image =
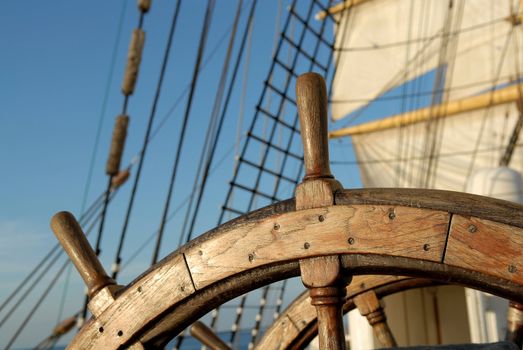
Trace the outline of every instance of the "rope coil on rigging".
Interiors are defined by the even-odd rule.
[[[107,162],[106,167],[106,175],[114,176],[118,174],[127,134],[127,130],[129,122],[129,117],[126,115],[121,115],[116,118],[114,129],[113,133],[111,145]]]
[[[125,96],[129,96],[133,94],[137,80],[138,76],[142,53],[144,47],[145,37],[145,32],[139,28],[135,28],[132,34],[128,52],[126,69],[125,70],[124,79],[122,83],[122,91]]]
[[[146,13],[150,10],[151,4],[151,0],[138,0],[138,7],[142,13]]]

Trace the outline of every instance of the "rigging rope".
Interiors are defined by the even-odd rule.
[[[475,82],[461,85],[454,86],[451,88],[442,88],[416,92],[398,95],[394,95],[386,96],[379,97],[379,101],[400,100],[404,98],[415,98],[427,96],[430,96],[435,93],[438,94],[442,94],[447,93],[453,91],[457,91],[487,84],[488,83],[492,83],[492,80],[483,80]],[[378,100],[376,99],[338,99],[334,100],[329,100],[329,103],[335,104],[338,103],[370,102]],[[511,76],[503,76],[498,79],[503,80],[510,80]],[[523,80],[521,78],[512,82],[519,83]],[[409,109],[415,109],[413,107]]]
[[[429,188],[434,187],[436,176],[437,168],[439,161],[439,153],[443,140],[443,130],[445,123],[445,119],[436,118],[432,116],[430,124],[434,124],[433,140],[430,146],[430,157],[424,187]],[[455,62],[457,55],[457,50],[459,38],[453,40],[449,40],[450,34],[444,37],[442,46],[443,60],[447,67],[443,70],[443,63],[439,64],[441,68],[438,72],[438,76],[434,85],[434,89],[444,84],[445,80],[451,81],[454,73]],[[448,31],[452,31],[452,26],[460,26],[463,20],[464,8],[464,1],[453,7],[451,0],[448,5],[456,12],[454,21],[450,21]],[[446,103],[448,99],[448,94],[441,96],[435,93],[432,98],[433,104],[437,103]]]
[[[396,153],[398,158],[402,158],[404,149],[409,149],[404,146],[403,141],[405,129],[401,126],[398,131],[399,131],[398,143],[397,148],[398,148]],[[409,41],[411,37],[412,33],[412,23],[413,19],[414,11],[413,1],[411,0],[410,5],[410,10],[408,23],[407,36],[407,41]],[[408,59],[410,55],[410,51],[411,47],[410,42],[405,49],[405,63],[403,79],[405,81],[407,81],[408,73]],[[405,97],[407,93],[407,85],[403,84],[402,92],[401,107],[401,113],[405,112],[407,107],[406,106],[407,101]],[[395,183],[395,187],[400,187],[400,162],[397,162],[396,175],[394,179]]]
[[[327,22],[323,21],[319,33],[316,33],[316,42],[312,55],[305,55],[302,48],[307,31],[303,29],[297,43],[293,45],[296,49],[296,53],[292,61],[290,68],[290,72],[295,72],[300,54],[309,59],[310,63],[308,71],[313,70],[315,66],[323,70],[326,76],[331,63],[330,56],[326,68],[312,58],[316,57],[323,38],[323,34]],[[251,190],[251,194],[247,208],[247,212],[252,210],[255,202],[256,194],[260,195],[261,193],[258,189],[260,185],[261,177],[264,168],[268,157],[269,147],[266,147],[262,155],[260,165],[261,169],[258,172],[255,178],[255,184]],[[287,94],[289,90],[292,74],[287,74],[284,84],[283,94],[278,107],[275,120],[280,120],[286,102],[288,102]],[[312,1],[304,21],[297,13],[294,7],[289,8],[289,14],[300,20],[309,31],[314,31],[309,23],[316,2]],[[237,335],[237,331],[240,327],[242,317],[242,313],[236,315],[236,319],[232,327],[232,331],[229,343],[233,344]],[[297,129],[298,119],[296,113],[294,119],[291,125],[293,131],[288,138],[286,149],[290,150],[294,138],[298,133]],[[281,181],[281,176],[276,176],[272,194],[269,198],[273,201],[276,201]],[[274,123],[269,133],[269,142],[272,143],[278,123]],[[284,152],[284,155],[279,173],[282,174],[288,158],[288,154]],[[295,182],[297,185],[302,169],[302,163],[300,162],[299,168],[300,170],[296,176]],[[246,295],[241,297],[240,306],[245,305]],[[265,86],[270,87],[271,86],[267,80]],[[280,39],[284,40],[286,36],[282,35]],[[245,154],[242,152],[242,159]]]
[[[33,291],[35,287],[42,279],[46,275],[49,270],[54,264],[61,256],[62,252],[60,251],[45,267],[43,270],[35,280],[6,314],[2,320],[0,320],[0,329],[4,325],[6,321],[10,318],[13,313],[21,304],[25,300],[29,293]]]
[[[59,244],[57,244],[50,252],[57,252],[56,256],[53,259],[33,282],[0,322],[0,327],[7,321],[27,297],[31,291],[33,291],[36,286],[64,252],[63,250],[58,250]],[[86,215],[90,213],[96,213],[99,209],[101,205],[97,199],[84,214],[80,219],[81,225],[86,225],[92,219],[94,214]],[[10,300],[19,293],[21,289],[30,279],[36,272],[40,266],[44,266],[45,261],[53,254],[49,253],[47,259],[42,260],[24,281],[23,283],[18,286],[10,296]],[[93,228],[100,218],[99,214],[91,223],[85,231],[87,236],[89,235]],[[110,200],[113,199],[117,192],[118,188],[116,186],[111,194]],[[34,312],[27,315],[25,323],[27,323],[35,314]],[[44,301],[46,295],[42,295],[40,303]],[[22,324],[18,332],[19,334],[25,326]],[[63,267],[64,269],[68,264],[69,260],[66,261]],[[91,209],[96,205],[97,203],[95,210]],[[35,307],[35,312],[39,305]],[[7,306],[7,303],[3,304]],[[16,338],[12,341],[16,340]]]
[[[112,278],[116,280],[120,268],[121,258],[121,254],[123,247],[133,205],[138,186],[143,165],[154,118],[156,109],[157,98],[159,97],[159,87],[158,89],[149,118],[142,148],[139,156],[137,172],[133,185],[118,244],[112,269]],[[138,29],[133,32],[133,39],[129,51],[126,72],[122,86],[122,91],[125,96],[122,114],[126,114],[128,99],[129,95],[133,92],[139,64],[141,59],[141,51],[143,48],[143,31],[139,34],[143,25],[144,14],[149,10],[149,6],[143,6],[139,4],[140,14]],[[159,86],[161,86],[164,71],[160,73]],[[131,49],[136,44],[136,51],[134,55]],[[141,42],[135,44],[135,34],[137,38],[136,40]]]
[[[432,84],[432,88],[429,93],[432,99],[433,105],[436,97],[440,95],[435,91],[445,86],[437,82],[442,80],[442,76],[445,72],[441,64],[443,56],[443,50],[447,45],[450,36],[444,35],[452,30],[447,26],[451,18],[451,6],[447,0],[446,6],[447,11],[443,19],[442,29],[440,31],[441,42],[438,57],[440,62],[436,66],[436,71],[434,81]],[[421,92],[423,87],[430,84],[429,80],[427,75],[422,74],[428,70],[427,62],[420,58],[413,62],[415,65],[412,75],[418,77],[411,87],[412,94],[417,95]],[[419,170],[416,178],[414,172],[422,167],[417,167],[412,163],[406,165],[406,170],[396,178],[404,178],[404,185],[413,186],[410,184],[421,183],[421,178],[424,174]],[[420,10],[418,16],[423,19],[418,26],[418,33],[423,36],[426,36],[431,24],[433,9],[424,5]],[[409,101],[409,110],[415,110],[422,107],[423,102],[420,96],[417,96]],[[406,127],[408,133],[406,143],[411,142],[416,134],[416,131]],[[408,158],[414,151],[410,147],[406,147],[406,155],[401,155],[402,158]],[[433,3],[433,6],[440,6],[442,3]]]
[[[243,69],[242,84],[240,102],[239,107],[238,118],[236,128],[236,139],[234,147],[234,164],[233,169],[237,169],[239,158],[239,151],[241,139],[242,139],[243,123],[245,111],[245,104],[247,88],[247,83],[249,74],[249,70],[251,57],[252,45],[253,23],[252,21],[248,28],[247,49],[245,61]]]
[[[426,52],[434,41],[436,39],[441,35],[437,34],[430,38],[431,39],[424,43],[424,44],[409,61],[409,66],[413,62],[417,62]],[[384,94],[396,86],[398,77],[402,76],[405,73],[401,70],[397,75],[393,77],[385,84],[383,86],[380,90],[376,96],[376,99],[379,99]],[[365,111],[369,105],[367,105],[360,108],[359,110],[355,111],[354,115],[350,117],[344,125],[345,126],[352,124],[359,118],[360,118]],[[427,57],[424,58],[427,59]]]
[[[29,273],[20,284],[16,286],[11,294],[5,300],[0,307],[0,311],[4,309],[25,286],[31,279],[47,262],[56,252],[58,252],[57,256],[61,255],[63,251],[59,249],[60,245],[57,243],[46,255],[43,259],[41,259],[33,269]],[[101,196],[95,200],[92,204],[79,219],[79,222],[83,225],[87,224],[91,220],[93,216],[92,212],[96,213],[99,208],[100,208],[101,204],[99,200]],[[38,278],[40,279],[47,273],[49,269],[52,265],[48,265],[41,274]],[[16,309],[19,305],[26,297],[22,297],[17,303],[16,307],[13,308]],[[8,316],[0,321],[0,328],[7,320]],[[31,291],[37,283],[33,283],[28,289],[27,293]],[[15,311],[11,309],[8,314],[11,314]],[[57,257],[56,256],[54,261],[55,261]]]
[[[64,285],[63,284],[62,294],[60,298],[59,309],[56,320],[56,325],[58,325],[61,320],[65,306],[65,305],[67,298],[67,294],[69,289],[69,285],[72,271],[72,267],[70,264],[67,268]],[[53,344],[52,343],[51,348],[55,345]]]
[[[151,120],[155,114],[160,95],[162,84],[163,86],[163,80],[169,59],[170,55],[170,52],[177,22],[180,7],[181,3],[181,0],[179,0],[176,4],[171,22],[171,26],[170,28],[168,37],[161,68],[156,91],[152,107],[151,114]],[[153,258],[154,262],[157,261]],[[144,156],[142,154],[141,158]]]
[[[132,253],[130,258],[127,259],[125,264],[122,265],[122,270],[130,264],[143,250],[158,234],[158,230],[156,230],[150,234],[148,238],[146,238],[142,244]],[[191,194],[188,194],[182,201],[177,208],[170,212],[167,218],[166,223],[173,219],[178,212],[184,207],[189,200]],[[214,171],[219,168],[233,151],[233,147],[231,147],[223,156],[211,170],[209,175],[213,174]]]
[[[31,309],[30,311],[19,327],[15,332],[9,341],[5,349],[5,350],[9,350],[20,334],[34,314],[39,307],[42,303],[54,285],[55,285],[62,273],[69,263],[68,259],[65,264],[60,268],[53,278],[51,282]]]
[[[53,278],[38,300],[34,305],[30,311],[17,329],[12,337],[9,341],[7,345],[5,350],[8,350],[16,340],[27,324],[34,315],[45,299],[52,288],[54,286],[65,269],[70,263],[70,259],[66,259],[63,264]],[[16,306],[17,307],[21,302],[40,280],[49,270],[52,266],[65,251],[61,249],[58,254],[37,279],[33,285],[26,292],[19,301]],[[88,236],[98,220],[102,217],[99,215],[91,224],[86,231],[86,236]],[[0,326],[6,321],[7,317],[0,322]]]
[[[127,115],[121,115],[116,118],[109,155],[106,167],[106,173],[108,176],[108,181],[104,196],[104,201],[102,209],[99,227],[96,238],[95,249],[95,255],[99,258],[101,251],[101,243],[106,215],[109,204],[109,199],[114,177],[120,172],[120,165],[125,143],[129,118]],[[87,310],[89,299],[88,295],[85,294],[83,310],[79,319],[78,326],[81,327],[87,314]]]
[[[6,305],[10,303],[10,302],[14,297],[26,284],[31,278],[47,261],[53,254],[55,252],[59,249],[60,245],[56,244],[35,266],[22,281],[20,284],[15,287],[13,291],[4,301],[0,306],[0,313]],[[92,210],[97,208],[100,204],[100,200],[102,199],[103,194],[96,199],[84,213],[79,219],[80,223],[90,217]]]
[[[435,93],[435,89],[440,89],[443,85],[445,77],[445,64],[448,64],[447,55],[448,47],[452,37],[448,34],[452,30],[453,16],[455,11],[455,7],[452,0],[446,0],[446,12],[443,18],[443,23],[441,31],[441,42],[437,54],[437,61],[434,75],[435,75],[432,85],[430,106],[437,105],[436,97],[440,95]],[[438,122],[434,117],[431,109],[429,119],[424,125],[424,131],[425,136],[423,140],[422,151],[426,156],[427,161],[416,168],[418,174],[414,183],[418,187],[427,187],[435,146]],[[421,90],[422,85],[427,85],[429,82],[424,82],[422,78],[417,79],[417,93]],[[419,98],[413,101],[410,108],[415,109],[419,108],[421,103]],[[426,17],[423,22],[428,22],[431,18],[431,8],[424,11]],[[416,73],[418,76],[423,70],[423,62],[419,62],[418,69]],[[411,167],[415,166],[411,164]]]
[[[110,152],[106,168],[106,173],[108,176],[108,181],[105,192],[104,199],[99,228],[96,240],[95,249],[95,253],[98,258],[101,252],[100,246],[103,234],[103,230],[109,202],[109,197],[114,177],[118,174],[126,138],[129,119],[127,112],[129,98],[134,92],[138,76],[145,39],[145,33],[142,29],[144,16],[150,10],[150,1],[139,1],[138,6],[140,13],[138,27],[132,33],[130,44],[128,50],[127,60],[121,90],[124,96],[121,115],[116,118],[116,123],[114,129]],[[86,317],[89,298],[87,294],[84,299],[84,304],[83,309],[79,318],[78,327],[82,326]]]
[[[184,90],[180,94],[177,98],[174,104],[170,107],[169,111],[165,114],[163,118],[154,129],[151,133],[148,142],[152,140],[158,133],[162,128],[167,120],[171,117],[174,110],[178,105],[189,90],[190,84],[188,84]],[[205,59],[202,65],[200,70],[203,70],[212,59],[219,49],[224,42],[225,39],[232,26],[231,25],[224,33],[216,43],[216,44],[212,49],[209,54]],[[140,158],[143,154],[143,149],[139,152],[132,158],[132,161],[128,165],[128,171]],[[104,193],[102,193],[91,206],[86,212],[86,214],[90,213],[95,204],[99,204],[99,203],[104,197]],[[113,183],[113,187],[119,187],[123,182],[116,185]],[[56,244],[56,250],[59,246],[59,244]],[[37,267],[43,263],[41,261]],[[125,181],[126,179],[122,180]]]
[[[158,124],[153,131],[150,138],[152,140],[167,121],[173,114],[174,111],[188,92],[190,88],[190,83],[188,83],[183,90],[178,96],[173,104],[165,114],[161,120],[156,124]],[[208,63],[211,62],[218,50],[225,41],[229,33],[232,29],[232,23],[224,32],[211,50],[206,58],[204,59],[200,69],[200,71],[207,67]]]
[[[159,250],[159,243],[163,234],[173,192],[180,158],[184,142],[187,125],[190,115],[194,94],[199,76],[199,70],[206,45],[206,43],[214,10],[215,0],[209,0],[207,6],[200,37],[196,60],[193,72],[189,94],[184,114],[174,161],[172,170],[168,189],[161,220],[158,237],[160,237],[157,246]],[[158,252],[156,250],[153,259],[153,261],[157,259]]]
[[[383,49],[391,48],[399,46],[408,46],[411,44],[422,43],[428,40],[433,40],[435,36],[445,36],[443,35],[455,36],[464,33],[484,28],[485,27],[507,21],[507,17],[502,17],[486,22],[480,23],[458,30],[451,31],[446,34],[441,32],[439,32],[432,36],[406,40],[378,45],[367,46],[347,48],[348,47],[340,47],[336,49],[339,51],[345,52],[364,51],[371,51]]]
[[[474,147],[475,151],[472,156],[469,164],[467,170],[466,178],[469,178],[473,170],[476,157],[480,144],[483,133],[485,127],[486,119],[491,111],[490,107],[486,109],[483,116],[479,134]],[[515,27],[513,26],[510,32],[507,36],[506,40],[504,44],[498,65],[496,68],[497,72],[495,74],[492,82],[492,86],[496,86],[500,76],[503,65],[505,60],[509,45],[510,39],[513,34]],[[466,184],[463,184],[463,191],[465,191]],[[492,90],[490,99],[492,99],[492,95],[495,90]]]
[[[218,221],[218,225],[222,223],[226,212],[231,210],[229,203],[234,187],[235,186],[230,185],[228,190],[222,211]],[[248,138],[244,144],[239,160],[243,159],[245,155],[247,146],[251,137],[257,117],[260,112],[257,106],[257,110],[249,128],[249,132],[247,134]],[[257,105],[258,107],[262,102],[265,94],[268,89],[268,85],[265,83]],[[285,21],[283,32],[285,32],[289,25],[291,17],[290,12]],[[269,71],[269,78],[276,66],[276,59],[273,59]],[[281,49],[283,40],[280,38],[276,51],[275,58],[277,57]],[[239,166],[234,169],[233,174],[233,183],[235,182],[234,180],[238,175],[240,167]],[[296,0],[294,0],[290,6],[291,10],[296,3]]]
[[[30,279],[45,263],[54,251],[58,250],[59,246],[58,243],[45,258],[40,261],[24,280],[18,285],[10,296],[4,301],[0,307],[0,312],[27,283]],[[216,43],[204,61],[201,68],[202,69],[206,67],[223,43],[230,28],[228,28]],[[96,212],[92,210],[99,207],[104,197],[104,193],[103,192],[85,212],[80,219],[86,218],[88,222],[92,216]],[[171,108],[171,109],[158,124],[152,132],[149,141],[159,132],[163,125],[170,116],[177,104],[176,102]],[[143,151],[134,157],[129,166],[129,168],[135,164]],[[181,93],[177,102],[179,102],[188,89],[188,87]],[[114,190],[127,179],[123,179],[122,183],[114,184],[113,185]],[[127,105],[126,101],[124,103],[124,109]],[[63,293],[62,299],[65,298]]]
[[[232,195],[232,190],[233,186],[231,185],[228,192],[226,201],[224,206],[219,220],[219,224],[222,223],[226,209]],[[215,330],[219,314],[219,309],[215,309],[212,314],[210,327]],[[241,162],[242,157],[238,158],[238,164],[233,171],[233,178],[235,178],[239,170],[239,165]],[[275,51],[274,57],[278,56],[282,43],[282,39],[280,39],[277,47]],[[253,13],[256,2],[253,2],[251,9],[251,13],[248,19],[252,20],[254,16]],[[286,20],[286,22],[284,25],[284,32],[289,25],[291,16],[289,15]],[[233,324],[233,332],[231,333],[231,337],[230,342],[233,343],[235,335],[235,329]],[[243,46],[247,37],[245,34],[242,40],[242,48],[239,52],[243,52]],[[270,70],[269,77],[270,77],[274,68],[274,62],[273,62]],[[240,301],[240,307],[245,303],[244,296]],[[260,102],[262,101],[264,93],[263,92],[260,98]],[[237,324],[238,318],[240,314],[237,314],[237,321],[234,323]],[[267,88],[267,85],[264,86],[264,92]],[[295,5],[296,1],[295,0],[291,6]],[[245,151],[245,145],[243,150],[242,155]],[[236,67],[235,69],[234,76],[236,75]],[[246,30],[246,34],[249,32]],[[251,129],[253,127],[251,124]],[[192,233],[192,230],[189,232]]]
[[[231,198],[232,194],[232,187],[236,186],[238,188],[242,188],[238,186],[240,185],[234,183],[234,180],[231,185],[232,185],[229,189],[228,199],[225,203],[229,203],[229,199]],[[281,65],[276,56],[275,60],[273,62],[271,70],[272,72],[272,70],[276,64]],[[224,205],[224,211],[221,212],[223,217],[223,212],[225,211],[229,211],[230,212],[235,210]],[[274,89],[267,81],[265,88],[264,86],[264,91],[266,91],[271,88]],[[251,132],[248,133],[249,138],[251,139],[255,136],[252,133],[252,124],[251,126]],[[261,172],[264,171],[269,171],[261,166],[257,169]],[[240,163],[238,164],[245,164],[247,160],[240,158]],[[290,74],[294,74],[293,73],[291,69],[287,69],[284,65],[283,68],[287,70]],[[267,144],[268,147],[276,147],[275,149],[279,149],[280,148],[271,144]],[[263,113],[263,112],[259,106],[256,113]],[[257,190],[250,190],[253,195],[257,193],[259,194],[260,193],[255,191]],[[296,128],[291,126],[292,130],[296,133]],[[288,156],[289,154],[288,150],[284,150],[282,149],[285,154],[285,151]],[[279,124],[284,124],[284,122],[279,120],[278,119]],[[262,101],[264,92],[263,91],[260,101]],[[237,169],[233,172],[236,174],[238,173],[238,169]],[[287,98],[286,94],[282,97]],[[274,198],[274,196],[270,196],[270,198]],[[280,113],[282,108],[280,106]],[[296,15],[294,12],[291,14]],[[246,146],[244,144],[244,150]],[[275,176],[279,174],[274,174]],[[274,133],[272,133],[273,137]],[[268,172],[271,173],[272,175],[272,172]],[[277,189],[277,184],[276,187]]]
[[[472,150],[462,151],[458,151],[438,154],[440,158],[453,157],[460,155],[470,155],[484,153],[490,153],[494,151],[502,151],[506,150],[506,146],[497,146],[493,147],[485,148],[480,148]],[[393,158],[382,158],[380,159],[370,159],[363,161],[359,160],[351,161],[343,161],[335,160],[331,161],[331,164],[338,165],[359,165],[370,164],[389,163],[393,163],[399,159]],[[400,161],[410,162],[413,161],[426,160],[427,156],[420,155],[422,156],[411,156],[400,159]],[[523,147],[523,143],[516,143],[513,147]]]
[[[199,193],[197,206],[193,218],[197,215],[200,200],[205,186],[198,185],[198,182],[207,180],[209,169],[203,164],[210,164],[213,158],[215,145],[218,140],[221,133],[221,128],[223,117],[220,121],[219,126],[217,124],[224,93],[231,58],[238,27],[241,10],[243,6],[243,0],[239,0],[238,3],[228,46],[222,69],[222,73],[220,79],[211,114],[209,126],[207,132],[205,143],[202,149],[197,173],[194,180],[192,192],[189,203],[180,233],[179,246],[181,245],[186,234],[192,236],[192,225],[188,233],[186,233],[190,215],[192,210],[193,201],[197,193]],[[235,79],[234,74],[231,80],[231,85]],[[203,170],[204,174],[200,181],[200,176]],[[240,52],[243,51],[241,47]]]
[[[98,150],[103,123],[107,108],[108,99],[112,84],[114,71],[116,64],[116,58],[121,36],[124,18],[127,2],[123,0],[117,27],[117,32],[110,60],[110,65],[103,97],[98,125],[90,161],[82,202],[80,213],[84,212],[85,207],[89,193],[95,163]]]
[[[263,319],[264,310],[267,305],[267,300],[270,288],[270,284],[262,289],[262,294],[259,305],[257,313],[255,317],[255,324],[251,331],[251,339],[248,345],[249,350],[253,349],[256,342],[257,337],[260,331],[261,326]]]
[[[519,115],[510,137],[508,144],[502,157],[499,162],[500,166],[508,167],[510,163],[516,146],[518,141],[520,132],[523,127],[523,92],[521,88],[522,87],[518,87],[518,92],[519,98],[516,104],[518,109]],[[516,75],[519,79],[521,76],[519,57],[519,45],[516,33],[514,31],[513,36],[515,56],[515,60],[514,62]],[[519,25],[521,26],[521,22]]]
[[[238,53],[235,63],[225,100],[214,139],[208,155],[200,185],[200,189],[194,213],[188,231],[187,237],[185,241],[188,242],[192,237],[194,230],[195,222],[198,215],[203,195],[209,176],[209,171],[216,151],[224,120],[227,113],[229,104],[235,84],[240,65],[248,35],[248,29],[243,35]],[[250,11],[249,11],[247,27],[248,28],[252,25],[254,18],[254,12],[257,4],[257,0],[253,0]]]
[[[263,314],[265,307],[268,294],[271,286],[268,285],[263,288],[259,306],[258,307],[258,312],[255,317],[255,323],[251,331],[251,339],[248,345],[249,350],[253,348],[260,330],[263,318]],[[275,30],[273,42],[273,50],[272,54],[274,57],[277,44],[277,40],[279,32],[280,20],[283,4],[281,0],[278,2],[278,11],[275,23]],[[294,21],[291,25],[290,33],[289,37],[292,42],[295,38],[295,24]],[[279,152],[275,162],[275,167],[280,169],[282,156]],[[283,131],[280,127],[279,132],[277,145],[281,147],[283,135]],[[287,55],[287,64],[290,64],[292,56],[292,49],[289,45]],[[266,108],[270,110],[271,99],[269,98]],[[269,79],[272,84],[273,76],[271,75]],[[266,123],[264,123],[264,134],[265,132]],[[260,302],[265,299],[264,303]],[[273,95],[269,95],[270,98]],[[264,122],[267,122],[266,118]]]

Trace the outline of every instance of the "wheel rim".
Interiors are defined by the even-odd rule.
[[[370,190],[342,191],[336,195],[336,206],[293,212],[293,201],[282,202],[229,222],[196,239],[172,254],[149,270],[124,289],[112,305],[95,319],[91,320],[74,339],[72,345],[91,344],[92,349],[101,345],[117,348],[139,339],[142,343],[160,345],[214,307],[247,291],[277,280],[299,275],[298,260],[316,256],[340,254],[343,267],[351,274],[365,274],[380,273],[419,276],[475,287],[519,302],[523,301],[522,276],[518,268],[523,262],[518,253],[523,245],[521,206],[488,198],[444,191],[392,190]],[[349,236],[358,243],[376,232],[379,227],[379,235],[359,247],[346,242]],[[355,228],[362,227],[362,223],[369,225],[367,232],[356,232]],[[469,233],[470,225],[474,225],[477,229]],[[498,245],[504,249],[497,252],[493,252]],[[475,249],[463,250],[467,244]],[[323,221],[316,220],[321,214]],[[481,208],[476,205],[481,200]]]

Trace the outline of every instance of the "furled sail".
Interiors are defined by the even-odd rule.
[[[512,102],[485,109],[475,110],[440,119],[437,130],[428,127],[427,123],[415,123],[399,128],[393,128],[364,134],[354,135],[352,138],[363,184],[367,187],[424,187],[449,190],[464,191],[468,178],[475,170],[485,167],[497,166],[504,153],[519,115],[516,103]],[[523,172],[523,158],[520,152],[515,152],[510,165]],[[435,139],[435,146],[427,144],[430,139]]]
[[[338,120],[365,106],[388,91],[430,71],[439,70],[442,77],[432,85],[423,87],[425,93],[437,88],[440,99],[453,100],[484,92],[494,86],[502,85],[517,80],[522,69],[523,59],[519,46],[523,45],[519,13],[520,0],[498,1],[494,0],[454,1],[430,0],[405,1],[397,0],[369,0],[361,3],[338,15],[340,30],[336,42],[337,71],[332,88],[332,119]]]

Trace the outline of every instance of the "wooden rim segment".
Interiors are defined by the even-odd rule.
[[[316,313],[314,308],[310,303],[308,293],[304,292],[297,297],[280,315],[267,330],[254,349],[300,349],[306,346],[317,334]],[[346,286],[347,298],[343,308],[343,314],[355,309],[354,297],[373,290],[380,299],[388,295],[415,288],[440,285],[441,282],[426,279],[403,276],[371,275],[355,276],[350,285]]]
[[[201,236],[155,265],[123,290],[114,302],[82,328],[71,344],[70,348],[94,349],[127,346],[139,340],[144,344],[162,344],[192,322],[223,302],[267,283],[299,274],[298,259],[330,255],[340,255],[341,266],[352,274],[380,273],[419,276],[473,286],[523,303],[523,257],[520,253],[523,247],[523,207],[489,198],[444,191],[391,189],[387,190],[344,190],[336,194],[336,205],[313,209],[294,211],[293,201],[282,202],[231,221]]]

